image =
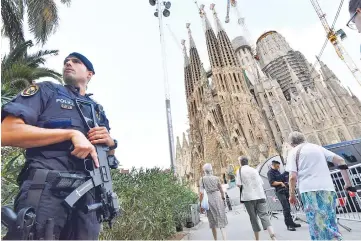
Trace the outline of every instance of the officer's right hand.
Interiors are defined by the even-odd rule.
[[[74,148],[74,149],[71,153],[71,155],[73,155],[81,159],[85,159],[89,154],[93,160],[96,167],[99,167],[99,163],[97,155],[95,148],[86,137],[84,134],[79,131],[75,130],[72,135],[71,140],[73,144]]]

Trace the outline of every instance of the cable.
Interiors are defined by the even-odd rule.
[[[337,20],[341,9],[343,4],[344,0],[341,0],[341,3],[340,4],[337,12],[332,25],[331,28],[332,29],[333,29]]]

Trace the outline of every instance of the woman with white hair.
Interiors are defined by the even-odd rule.
[[[305,137],[302,133],[294,131],[289,136],[289,141],[293,149],[289,152],[287,160],[287,168],[289,172],[289,190],[290,196],[289,200],[291,204],[296,203],[295,185],[297,180],[300,194],[309,226],[310,235],[312,240],[330,240],[337,239],[341,241],[342,237],[337,225],[336,212],[336,194],[334,185],[328,167],[327,162],[331,162],[338,166],[346,185],[345,189],[352,186],[347,171],[348,168],[343,158],[319,145],[307,143]]]
[[[207,210],[207,217],[209,222],[209,226],[212,230],[212,235],[213,233],[214,240],[217,240],[217,228],[221,228],[220,229],[224,240],[226,240],[225,228],[228,223],[227,217],[225,211],[225,203],[224,205],[225,196],[222,188],[221,183],[219,178],[213,175],[212,170],[212,166],[210,163],[206,163],[203,167],[204,175],[199,181],[200,189],[200,202],[202,202],[205,191],[207,193],[209,206],[209,210]],[[201,207],[202,213],[204,211]]]

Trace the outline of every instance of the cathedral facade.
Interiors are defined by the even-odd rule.
[[[214,31],[202,5],[200,11],[206,38],[206,42],[211,68],[210,72],[205,71],[190,29],[190,24],[187,24],[189,39],[189,53],[184,42],[182,42],[184,55],[184,79],[189,121],[189,130],[183,134],[182,141],[177,136],[176,149],[176,169],[179,176],[188,179],[196,186],[202,172],[202,166],[206,163],[212,163],[214,175],[221,176],[230,165],[238,166],[237,157],[241,155],[249,156],[251,161],[250,165],[255,166],[272,156],[279,155],[285,157],[288,149],[287,140],[289,132],[296,130],[305,134],[307,141],[321,145],[330,144],[361,137],[361,101],[341,85],[340,81],[328,67],[320,61],[321,73],[313,69],[301,53],[292,49],[281,35],[275,31],[265,32],[257,41],[257,59],[253,55],[250,46],[243,37],[237,37],[231,42],[220,21],[212,3],[211,8],[216,27]]]

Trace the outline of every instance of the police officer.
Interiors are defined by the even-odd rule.
[[[276,195],[281,204],[283,209],[284,221],[289,231],[295,231],[297,227],[301,227],[301,225],[294,222],[291,215],[291,210],[289,202],[289,192],[287,184],[288,182],[288,174],[289,173],[285,172],[281,174],[279,170],[280,168],[280,162],[276,160],[273,160],[272,163],[271,169],[269,170],[267,174],[269,182],[272,187],[275,187]]]
[[[100,231],[100,225],[95,212],[86,214],[81,210],[85,205],[94,203],[94,192],[88,192],[76,203],[76,207],[72,209],[66,207],[62,203],[64,199],[72,190],[57,190],[53,188],[54,177],[61,173],[73,173],[84,174],[84,159],[90,155],[96,167],[99,164],[94,144],[105,144],[110,148],[108,155],[114,155],[114,150],[117,146],[117,142],[109,134],[110,126],[102,107],[90,98],[91,94],[86,94],[87,84],[95,73],[92,63],[82,54],[74,52],[65,58],[63,68],[64,86],[50,82],[43,82],[31,85],[25,89],[15,98],[2,108],[1,140],[3,145],[26,148],[26,163],[18,179],[20,186],[20,191],[15,200],[14,207],[16,212],[29,205],[35,206],[36,212],[35,239],[44,239],[45,223],[52,217],[55,223],[54,232],[55,239],[66,239],[70,240],[79,239],[97,239]],[[75,98],[91,101],[96,108],[97,123],[99,127],[87,128],[75,105]],[[86,117],[91,118],[90,108],[83,108],[82,111]],[[44,170],[49,170],[43,178],[39,173],[43,173]]]

